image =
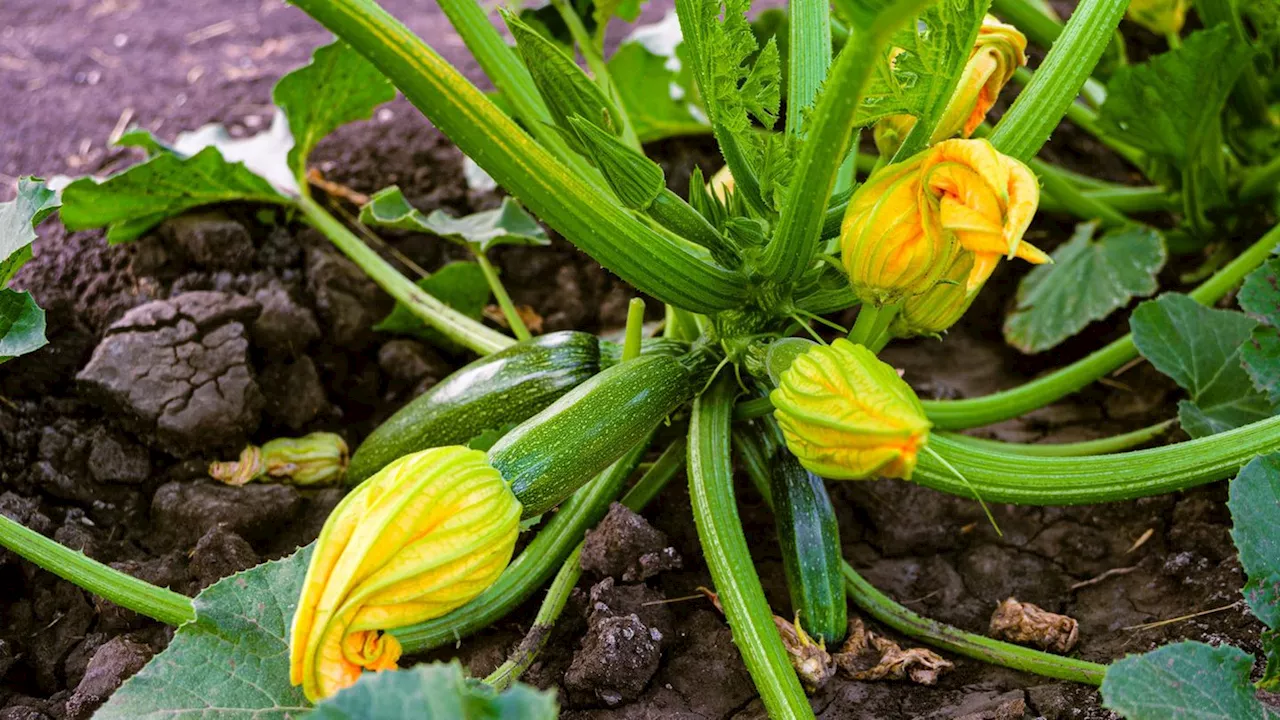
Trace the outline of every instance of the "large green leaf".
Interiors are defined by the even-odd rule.
[[[1119,67],[1109,83],[1107,99],[1100,111],[1100,120],[1111,133],[1162,161],[1172,164],[1181,175],[1184,201],[1189,216],[1203,227],[1203,212],[1228,200],[1227,175],[1222,148],[1223,140],[1221,115],[1234,81],[1251,60],[1252,51],[1234,42],[1229,27],[1220,26],[1192,34],[1180,47],[1155,57],[1143,64]]]
[[[960,73],[970,56],[989,2],[969,0],[942,0],[929,5],[917,18],[895,33],[868,83],[856,117],[859,125],[867,125],[885,116],[903,114],[918,116],[935,109],[940,112],[950,98]]]
[[[607,63],[620,100],[641,142],[650,142],[670,137],[704,134],[710,132],[710,126],[700,108],[695,103],[695,90],[687,81],[688,77],[678,71],[682,66],[678,53],[680,46],[679,26],[673,14],[662,22],[639,28],[621,45]]]
[[[1280,405],[1280,259],[1273,259],[1248,275],[1237,297],[1240,305],[1248,314],[1259,322],[1242,351],[1242,360],[1256,388],[1265,393],[1274,405]]]
[[[482,270],[478,264],[470,262],[453,262],[418,282],[420,288],[455,310],[473,319],[479,319],[489,298],[490,288]],[[405,305],[398,302],[389,315],[373,328],[380,331],[419,337],[441,347],[456,349],[457,345],[427,325]]]
[[[481,684],[466,680],[460,665],[455,661],[447,664],[439,663],[416,666],[410,669],[365,675],[354,685],[319,703],[307,717],[311,720],[389,720],[405,718],[420,720],[554,720],[558,713],[554,691],[539,691],[521,683],[501,693]]]
[[[16,198],[10,202],[0,204],[0,288],[4,287],[17,271],[32,256],[31,245],[38,238],[34,229],[60,205],[56,193],[45,186],[42,180],[32,177],[25,177],[18,180]]]
[[[1230,646],[1213,647],[1199,642],[1179,642],[1145,654],[1127,657],[1112,664],[1106,674],[1101,689],[1105,706],[1128,720],[1266,720],[1276,717],[1256,697],[1248,678],[1254,659],[1249,654]]]
[[[216,147],[208,147],[188,157],[164,152],[103,181],[81,177],[63,190],[61,218],[70,231],[107,226],[107,240],[116,243],[134,240],[165,219],[197,207],[231,202],[284,203],[289,201],[267,181],[238,162],[227,162]]]
[[[1241,349],[1247,342],[1257,323],[1241,313],[1208,308],[1181,294],[1166,294],[1155,300],[1145,302],[1136,309],[1131,319],[1132,336],[1139,351],[1161,372],[1173,379],[1191,395],[1179,404],[1179,414],[1184,429],[1194,437],[1202,437],[1270,417],[1274,408],[1266,397],[1255,389],[1240,360]]]
[[[394,99],[396,92],[391,82],[380,73],[375,66],[344,42],[337,42],[317,48],[310,63],[283,76],[273,89],[273,100],[286,114],[294,144],[288,155],[289,166],[300,175],[304,174],[307,156],[323,137],[344,124],[369,117],[376,106]]]
[[[457,219],[438,209],[427,216],[408,203],[398,186],[391,186],[376,193],[360,211],[360,221],[366,224],[434,235],[483,252],[500,245],[547,246],[550,241],[542,227],[512,198],[504,196],[500,208],[474,213]]]
[[[1024,352],[1035,353],[1051,348],[1084,329],[1089,323],[1103,318],[1128,303],[1132,298],[1150,295],[1159,288],[1156,278],[1166,259],[1164,240],[1158,232],[1145,226],[1130,225],[1108,231],[1101,238],[1093,239],[1098,223],[1084,223],[1078,226],[1072,238],[1053,253],[1054,263],[1034,267],[1019,285],[1016,310],[1005,320],[1004,331],[1006,340]]]
[[[268,563],[216,582],[195,598],[196,620],[179,628],[168,648],[151,660],[141,672],[127,680],[95,716],[98,720],[116,720],[196,718],[203,720],[263,720],[297,718],[309,708],[301,689],[289,684],[288,630],[311,555],[310,546],[282,560]]]
[[[46,325],[45,312],[37,304],[29,293],[6,288],[0,288],[0,363],[12,358],[32,352],[47,344],[45,333]]]
[[[1248,581],[1244,589],[1244,596],[1253,614],[1269,628],[1262,638],[1268,661],[1262,685],[1273,691],[1280,689],[1280,453],[1255,458],[1240,473],[1230,486],[1229,506],[1233,522],[1232,536]]]

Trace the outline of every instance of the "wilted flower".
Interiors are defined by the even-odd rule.
[[[973,265],[965,284],[967,292],[975,292],[992,273],[1001,256],[1019,257],[1034,263],[1048,262],[1050,257],[1021,240],[1038,206],[1039,188],[1033,173],[1023,164],[997,152],[987,140],[946,140],[900,163],[887,166],[870,177],[852,196],[841,229],[842,260],[854,291],[863,302],[878,306],[899,302],[932,289],[953,266],[958,252],[973,253]]]
[[[245,448],[237,461],[211,463],[209,473],[213,478],[230,485],[239,486],[254,480],[267,478],[302,486],[338,484],[345,475],[350,459],[348,447],[342,437],[333,433],[315,432],[300,438],[280,438],[269,441],[260,447],[251,445]]]
[[[916,465],[917,454],[926,444],[931,426],[916,395],[893,368],[879,360],[869,349],[839,338],[829,346],[816,346],[796,358],[781,377],[779,387],[771,393],[777,419],[790,450],[809,471],[831,479],[861,479],[878,476],[909,479]]]
[[[1171,36],[1179,34],[1185,22],[1186,11],[1190,3],[1186,0],[1131,0],[1126,13],[1128,19],[1157,34],[1164,36]]]
[[[961,253],[953,261],[949,269],[935,286],[926,292],[907,299],[890,327],[895,337],[909,337],[921,335],[936,335],[946,330],[961,318],[977,293],[968,291],[968,279],[974,263],[974,256],[970,253]]]
[[[429,449],[400,458],[360,485],[335,508],[316,543],[293,621],[291,635],[291,679],[314,702],[354,683],[364,669],[394,669],[401,645],[384,631],[436,618],[470,601],[495,581],[510,560],[518,532],[521,506],[497,470],[489,465],[483,452],[455,446]]]
[[[966,138],[981,124],[1003,88],[1012,77],[1016,69],[1027,64],[1025,36],[1016,28],[988,15],[984,19],[969,59],[953,94],[929,141],[931,145],[958,134]],[[877,147],[882,154],[893,154],[917,121],[910,115],[897,115],[884,118],[875,125],[874,136]]]

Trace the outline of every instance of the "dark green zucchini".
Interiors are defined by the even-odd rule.
[[[705,384],[712,361],[703,351],[677,358],[663,355],[645,355],[604,370],[506,434],[489,452],[489,462],[503,475],[522,504],[525,517],[536,516],[556,506],[587,481],[605,469],[679,407],[694,397]]]

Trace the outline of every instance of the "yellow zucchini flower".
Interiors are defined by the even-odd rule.
[[[953,94],[929,141],[931,145],[958,134],[965,138],[969,137],[983,121],[1003,88],[1013,76],[1016,69],[1026,65],[1026,38],[1017,28],[1003,23],[991,15],[986,15],[981,26],[972,51]],[[875,126],[874,137],[877,147],[882,154],[893,154],[917,121],[911,115],[896,115],[881,119]]]
[[[1186,0],[1131,0],[1126,13],[1128,19],[1161,36],[1174,36],[1181,32],[1185,21],[1186,11],[1190,3]]]
[[[969,292],[967,283],[974,263],[974,256],[970,253],[960,253],[941,280],[932,289],[906,300],[890,328],[895,337],[909,337],[921,335],[935,336],[951,327],[967,310],[977,293]]]
[[[771,393],[777,419],[789,448],[806,469],[830,479],[862,479],[879,476],[909,479],[916,465],[917,454],[926,444],[931,426],[916,395],[892,367],[877,359],[869,349],[839,338],[828,346],[816,346],[798,356],[781,376],[778,388]]]
[[[522,508],[497,470],[489,465],[483,452],[455,446],[429,449],[400,458],[360,485],[338,505],[328,519],[314,549],[291,630],[291,683],[302,686],[306,696],[314,702],[354,683],[364,670],[394,669],[401,651],[399,643],[385,631],[439,617],[471,600],[495,581],[512,557]]]
[[[900,163],[889,165],[872,175],[852,196],[841,229],[842,260],[854,291],[862,301],[879,306],[900,302],[932,289],[953,264],[958,252],[970,252],[975,260],[965,284],[967,293],[976,292],[992,273],[1001,257],[1018,257],[1037,264],[1050,261],[1048,255],[1021,241],[1038,207],[1039,189],[1035,176],[1025,165],[996,151],[990,143],[982,139],[955,139],[944,141]]]

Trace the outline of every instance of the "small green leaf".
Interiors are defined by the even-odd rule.
[[[478,264],[469,262],[455,262],[447,265],[417,283],[420,288],[455,310],[473,319],[479,319],[489,299],[490,291],[483,271]],[[375,330],[418,337],[428,341],[437,346],[456,350],[458,346],[427,325],[403,304],[398,303],[389,315],[375,326]]]
[[[1101,238],[1093,239],[1098,223],[1081,223],[1070,240],[1053,253],[1054,264],[1036,266],[1025,276],[1018,289],[1016,310],[1006,319],[1004,330],[1005,340],[1025,353],[1037,353],[1053,347],[1084,329],[1089,323],[1104,318],[1136,297],[1148,296],[1159,288],[1156,278],[1166,259],[1164,241],[1158,232],[1146,226],[1130,225],[1108,231]]]
[[[35,351],[48,343],[45,334],[46,325],[45,312],[36,303],[30,294],[0,287],[0,362]]]
[[[706,134],[711,129],[701,110],[693,103],[695,92],[673,68],[682,67],[677,53],[680,41],[679,28],[671,15],[668,21],[638,28],[627,42],[623,43],[608,61],[608,67],[620,100],[641,142],[650,142],[671,137]],[[669,37],[674,31],[674,40]]]
[[[288,201],[270,183],[241,164],[224,160],[217,148],[208,147],[189,157],[163,153],[100,182],[92,178],[82,178],[71,183],[63,190],[61,218],[70,231],[107,226],[107,239],[113,243],[131,242],[165,219],[201,206],[233,202],[244,202],[281,204]]]
[[[169,646],[126,682],[94,716],[98,720],[115,720],[201,718],[205,720],[265,720],[297,718],[309,708],[300,688],[290,685],[288,631],[311,554],[309,546],[282,560],[266,563],[213,584],[194,599],[196,620],[178,628]]]
[[[16,198],[12,201],[0,204],[0,288],[4,287],[22,265],[30,259],[32,254],[31,245],[38,238],[35,229],[45,218],[59,207],[59,201],[55,192],[47,188],[42,180],[32,177],[19,178]]]
[[[500,693],[482,684],[466,679],[457,660],[447,664],[434,663],[403,670],[365,674],[356,684],[319,703],[307,717],[312,720],[379,720],[395,718],[414,718],[422,720],[554,720],[559,712],[554,691],[540,691],[520,683]]]
[[[1101,689],[1105,706],[1129,720],[1267,720],[1275,717],[1256,697],[1248,677],[1255,658],[1232,646],[1213,647],[1204,643],[1186,641],[1163,647],[1145,654],[1127,657],[1112,664],[1106,674]]]
[[[1247,342],[1257,323],[1241,313],[1204,307],[1185,295],[1171,293],[1143,303],[1134,311],[1131,321],[1133,339],[1139,350],[1159,371],[1173,379],[1191,395],[1179,404],[1180,418],[1184,429],[1193,437],[1202,437],[1270,417],[1274,409],[1268,399],[1255,389],[1240,360],[1241,349]]]
[[[1276,588],[1280,583],[1280,453],[1254,458],[1230,484],[1228,505],[1232,518],[1232,537],[1239,555],[1241,566],[1249,579],[1246,596],[1255,615],[1273,630],[1280,630],[1280,606],[1275,602],[1280,595]]]
[[[1240,72],[1250,63],[1253,53],[1249,48],[1234,41],[1230,29],[1224,25],[1191,34],[1180,47],[1154,57],[1144,64],[1123,66],[1117,69],[1107,87],[1107,99],[1100,111],[1100,120],[1111,133],[1179,170],[1187,214],[1202,228],[1207,224],[1202,212],[1228,201],[1228,192],[1221,115],[1231,89]]]
[[[361,210],[360,221],[368,225],[431,234],[462,245],[474,247],[482,253],[500,245],[547,246],[550,241],[542,227],[512,198],[504,196],[500,208],[475,213],[457,219],[438,209],[427,216],[410,205],[396,185],[377,192]]]
[[[344,42],[336,41],[331,44],[317,48],[310,63],[283,76],[273,89],[273,100],[286,114],[295,144],[288,154],[288,165],[299,175],[305,174],[306,158],[319,141],[335,129],[349,122],[368,118],[377,106],[394,99],[396,92],[391,82],[370,62]]]

